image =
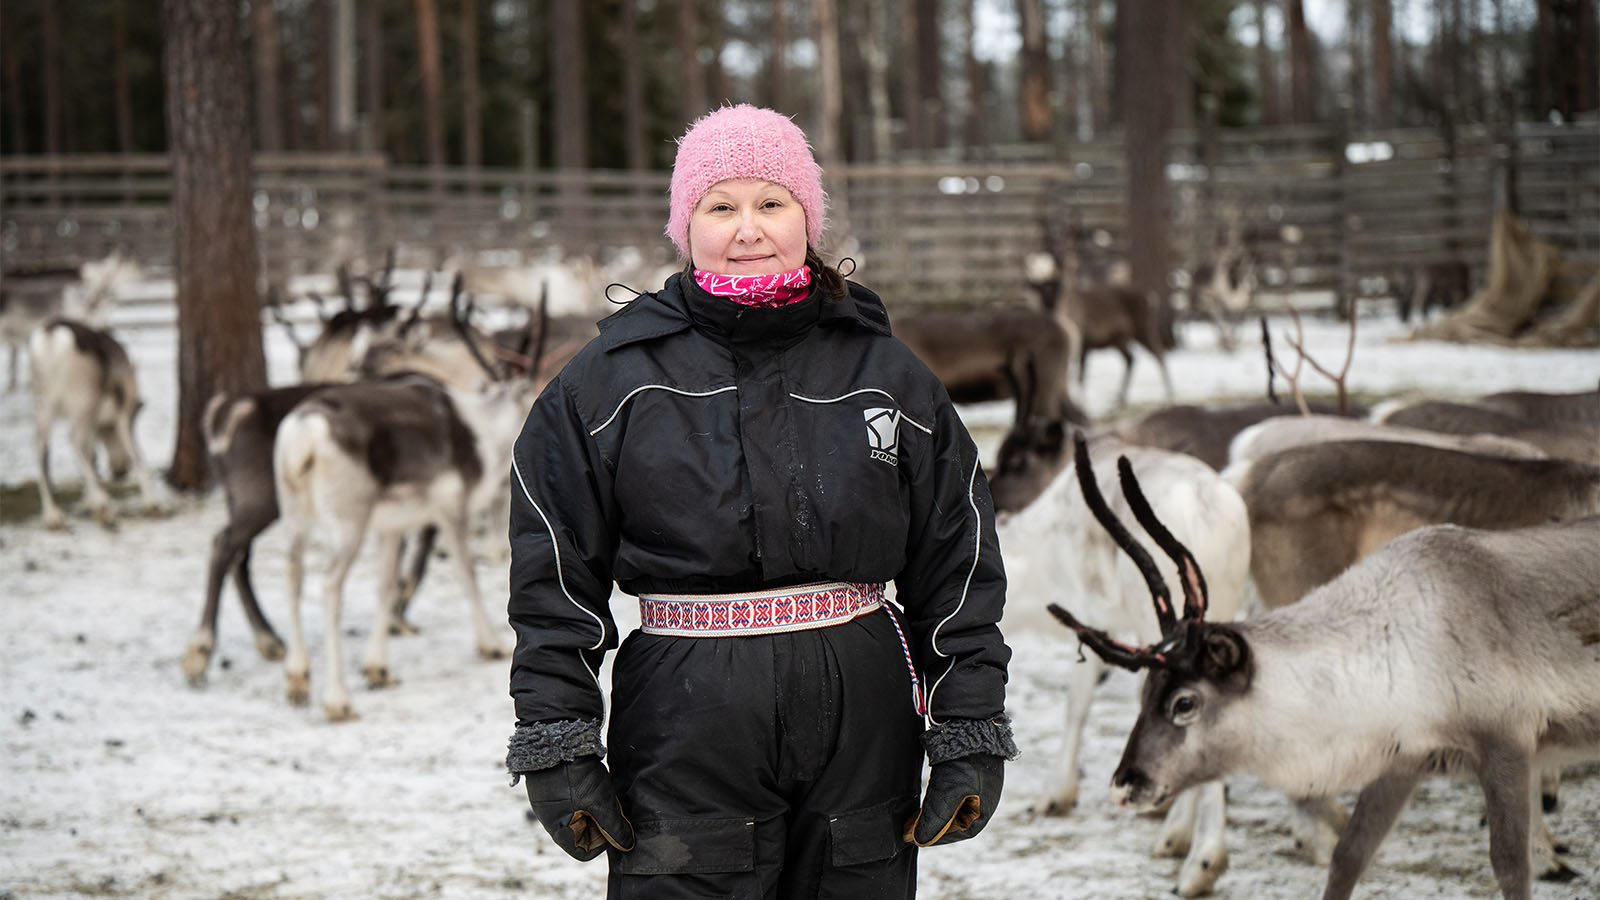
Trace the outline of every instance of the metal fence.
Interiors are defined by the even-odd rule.
[[[1510,195],[1530,230],[1558,244],[1580,274],[1600,265],[1600,126],[1525,123],[1505,135],[1474,128],[1346,135],[1321,126],[1173,134],[1167,167],[1175,280],[1233,240],[1255,256],[1267,291],[1320,291],[1343,299],[1384,290],[1384,278],[1421,262],[1462,261],[1482,281],[1493,212]],[[667,173],[393,167],[381,155],[261,155],[256,158],[255,213],[264,272],[272,279],[322,271],[358,257],[372,263],[395,247],[403,265],[436,266],[463,254],[511,262],[580,252],[601,261],[628,247],[669,261],[672,248],[660,231],[667,218]],[[847,166],[829,173],[836,225],[829,250],[855,259],[861,278],[895,305],[963,306],[1024,300],[1024,258],[1043,247],[1048,224],[1068,229],[1081,272],[1094,276],[1126,253],[1123,154],[1118,138],[1081,144],[988,148],[989,159]],[[0,158],[0,264],[8,271],[72,265],[122,245],[156,271],[172,262],[171,164],[164,155]]]

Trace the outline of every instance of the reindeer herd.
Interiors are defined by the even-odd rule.
[[[1155,853],[1183,857],[1174,889],[1186,898],[1211,892],[1228,868],[1224,777],[1248,771],[1288,796],[1297,851],[1328,869],[1324,898],[1347,898],[1420,780],[1434,774],[1476,779],[1485,797],[1491,866],[1505,898],[1528,900],[1532,878],[1575,878],[1547,825],[1562,767],[1600,757],[1600,391],[1498,393],[1463,401],[1386,402],[1368,409],[1340,397],[1338,404],[1300,402],[1212,406],[1175,404],[1163,356],[1175,343],[1165,304],[1127,288],[1083,288],[1064,256],[1034,260],[1040,305],[994,313],[897,314],[893,328],[944,381],[957,403],[1012,398],[1015,416],[988,469],[1011,583],[1005,631],[1046,630],[1065,639],[1066,727],[1042,809],[1065,816],[1079,804],[1079,745],[1095,688],[1110,665],[1143,672],[1139,714],[1112,782],[1120,804],[1167,809]],[[550,316],[547,299],[529,309],[527,325],[492,334],[471,325],[470,295],[503,288],[506,272],[455,272],[447,311],[425,313],[431,275],[412,305],[397,298],[392,257],[376,275],[336,279],[343,303],[309,342],[269,303],[299,353],[300,384],[211,398],[202,426],[228,517],[211,544],[201,619],[181,663],[189,682],[202,684],[213,653],[222,584],[232,578],[261,656],[284,662],[289,699],[308,703],[312,674],[300,614],[305,552],[313,537],[326,549],[320,594],[325,651],[320,702],[330,721],[354,716],[339,657],[344,582],[368,532],[378,535],[380,598],[360,670],[371,687],[394,683],[387,639],[408,629],[405,610],[438,539],[452,558],[481,657],[507,653],[482,603],[469,540],[475,520],[504,523],[510,448],[541,385],[595,332],[593,310]],[[168,504],[131,439],[140,396],[126,351],[87,314],[115,285],[115,276],[85,267],[65,316],[36,316],[26,341],[35,406],[41,506],[48,528],[66,523],[48,478],[48,439],[55,421],[66,420],[91,515],[111,522],[111,503],[94,465],[99,444],[114,472],[133,471],[148,504]],[[1168,405],[1095,425],[1073,399],[1091,349],[1116,347],[1128,362],[1118,400],[1125,399],[1136,343],[1161,367]],[[249,574],[253,540],[281,517],[289,534],[287,643],[264,616]],[[1197,280],[1216,309],[1236,311],[1254,273],[1230,259]],[[1152,556],[1124,523],[1131,516],[1162,552]],[[1338,796],[1358,791],[1349,813]]]

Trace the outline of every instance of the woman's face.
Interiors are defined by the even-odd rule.
[[[755,179],[732,179],[717,183],[701,199],[691,216],[689,224],[689,243],[692,263],[696,269],[724,275],[770,275],[795,270],[804,264],[807,244],[807,226],[803,208],[788,189],[767,181]]]

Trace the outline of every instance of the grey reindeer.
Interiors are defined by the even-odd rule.
[[[1243,770],[1297,797],[1317,797],[1360,788],[1357,804],[1334,849],[1323,900],[1347,899],[1419,782],[1428,775],[1474,775],[1485,795],[1492,870],[1506,900],[1530,900],[1533,851],[1544,821],[1536,815],[1536,766],[1600,759],[1600,553],[1600,516],[1497,532],[1444,525],[1422,528],[1395,539],[1297,603],[1248,620],[1224,624],[1206,622],[1206,582],[1193,556],[1155,519],[1127,463],[1119,460],[1124,494],[1141,526],[1177,564],[1185,600],[1180,616],[1148,553],[1114,517],[1090,479],[1083,491],[1097,518],[1146,574],[1165,637],[1155,645],[1134,648],[1082,624],[1058,605],[1050,611],[1108,663],[1147,672],[1139,714],[1113,779],[1114,793],[1124,806],[1150,807],[1195,784]]]

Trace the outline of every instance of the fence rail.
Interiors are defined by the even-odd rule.
[[[1418,129],[1347,135],[1320,126],[1174,134],[1169,152],[1168,182],[1174,269],[1188,271],[1236,239],[1256,257],[1268,291],[1322,291],[1345,299],[1376,289],[1405,266],[1461,261],[1482,281],[1493,212],[1509,193],[1530,229],[1558,245],[1579,272],[1600,267],[1600,126],[1524,123],[1505,135],[1468,127],[1450,134]],[[658,172],[400,168],[375,155],[258,154],[253,202],[264,271],[273,280],[331,269],[350,259],[376,260],[394,246],[405,265],[432,266],[463,252],[525,260],[550,254],[583,253],[599,259],[628,247],[669,260],[671,247],[660,231],[667,217],[667,174]],[[1081,272],[1094,277],[1126,254],[1130,241],[1123,210],[1125,181],[1120,140],[1111,138],[1087,144],[990,148],[991,159],[847,165],[829,174],[836,224],[832,252],[856,259],[862,278],[895,304],[970,306],[1023,300],[1025,257],[1044,247],[1045,220],[1067,227]],[[124,245],[156,270],[170,264],[173,242],[170,161],[162,155],[0,158],[0,263],[6,271],[68,266]]]

